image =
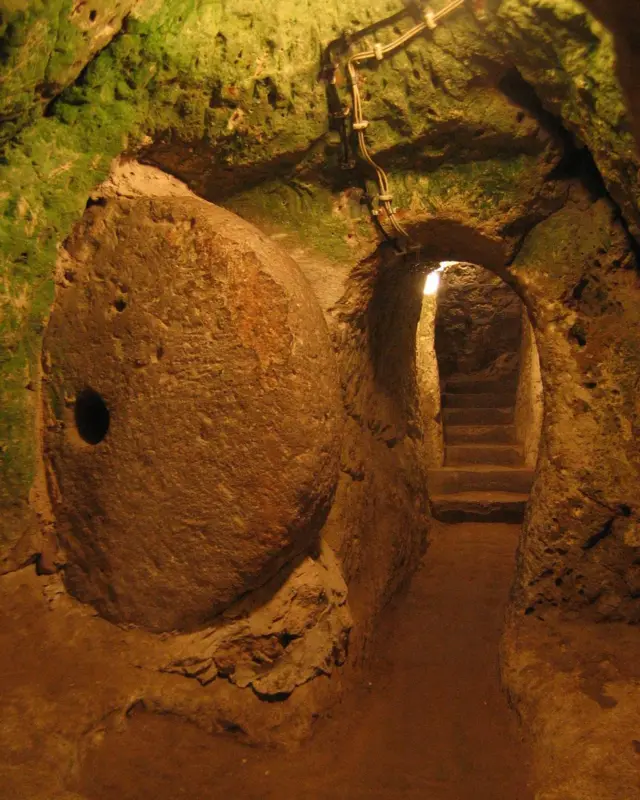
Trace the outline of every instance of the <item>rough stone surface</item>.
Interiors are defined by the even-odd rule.
[[[511,492],[459,492],[446,495],[431,495],[431,506],[435,518],[442,522],[455,524],[465,522],[496,523],[521,523],[525,511],[528,495]]]
[[[573,0],[492,0],[491,5],[495,10],[488,23],[488,31],[509,54],[519,73],[535,91],[545,111],[561,121],[563,126],[593,158],[610,194],[623,210],[629,226],[636,236],[640,233],[639,188],[638,169],[640,162],[633,136],[630,116],[626,108],[616,75],[613,36],[585,10],[584,5]]]
[[[142,710],[189,720],[208,734],[233,731],[244,743],[278,745],[290,744],[308,736],[314,716],[327,706],[328,675],[335,672],[345,656],[351,621],[344,582],[334,556],[324,544],[317,557],[304,557],[288,575],[280,574],[263,590],[233,606],[215,626],[196,635],[160,636],[137,629],[124,629],[106,622],[66,593],[59,576],[39,577],[31,569],[0,577],[0,668],[3,678],[3,715],[0,727],[0,776],[4,797],[34,800],[81,800],[74,792],[79,766],[108,733],[120,731],[130,715]]]
[[[624,624],[592,625],[565,623],[558,625],[556,620],[547,619],[544,623],[539,621],[509,626],[503,639],[502,658],[503,678],[531,736],[536,780],[536,800],[629,800],[638,796],[638,725],[640,721],[640,674],[637,656],[637,629]]]
[[[640,466],[635,433],[638,428],[637,390],[639,320],[637,310],[638,278],[634,254],[610,204],[604,198],[595,202],[578,190],[567,207],[534,229],[526,240],[511,269],[531,301],[532,317],[539,349],[545,400],[542,449],[519,557],[517,604],[530,614],[539,609],[559,607],[568,612],[580,609],[587,619],[639,621],[640,606],[632,584],[637,550],[632,544],[637,526]]]
[[[3,79],[0,85],[0,146],[40,114],[48,102],[76,79],[86,64],[120,32],[124,20],[131,11],[142,5],[146,0],[102,0],[92,3],[75,0],[15,0],[3,4],[0,32],[2,39],[2,57]]]
[[[91,207],[69,241],[58,295],[48,330],[44,357],[51,416],[46,430],[46,452],[59,533],[68,557],[64,578],[71,591],[110,619],[141,624],[155,630],[188,629],[202,624],[244,592],[261,584],[295,554],[314,545],[328,508],[337,475],[341,417],[337,373],[323,317],[297,265],[256,230],[228,212],[191,197],[111,200]],[[101,419],[100,401],[108,408],[109,427],[101,442],[93,438]],[[88,390],[101,399],[86,400]]]
[[[426,546],[430,527],[420,403],[416,370],[416,334],[423,294],[424,275],[409,270],[391,247],[383,247],[350,273],[340,302],[333,311],[332,330],[339,360],[347,420],[341,460],[341,475],[335,499],[323,533],[340,560],[349,589],[349,604],[355,620],[350,649],[353,664],[361,661],[375,642],[375,623],[378,615],[417,567]]]
[[[519,361],[519,376],[515,410],[515,423],[518,441],[522,444],[524,460],[525,464],[530,467],[536,467],[541,436],[544,407],[543,391],[539,358],[533,330],[526,309],[522,308],[522,337]]]
[[[444,447],[441,417],[441,400],[439,368],[435,347],[435,322],[437,307],[437,295],[424,295],[416,337],[416,360],[424,436],[425,463],[431,468],[442,465],[444,457]]]
[[[495,665],[518,531],[506,526],[475,526],[436,532],[425,563],[406,593],[385,612],[379,646],[362,680],[327,719],[318,719],[313,740],[293,753],[244,748],[238,735],[208,739],[182,721],[139,714],[126,721],[121,732],[108,733],[88,755],[81,767],[77,790],[92,800],[122,800],[134,793],[162,800],[173,800],[189,788],[193,798],[235,798],[239,800],[330,799],[437,800],[534,800],[529,783],[529,747],[520,741],[517,723],[500,688]]]
[[[628,99],[628,107],[633,119],[636,144],[640,147],[640,56],[636,45],[640,31],[640,9],[634,0],[583,0],[583,4],[606,25],[614,35],[616,48],[616,63],[617,73]]]
[[[322,674],[329,675],[336,664],[341,665],[346,657],[348,639],[352,622],[347,603],[347,589],[338,564],[329,547],[323,542],[319,559],[306,558],[294,570],[284,583],[280,580],[249,596],[227,611],[217,628],[175,637],[167,645],[167,662],[161,667],[162,671],[193,678],[205,686],[221,676],[240,688],[251,687],[260,697],[287,697],[299,686]]]
[[[508,379],[518,371],[521,334],[521,303],[514,291],[495,275],[481,267],[460,264],[448,268],[443,272],[439,289],[435,325],[435,344],[441,378],[443,382],[453,375],[483,374],[488,377]]]

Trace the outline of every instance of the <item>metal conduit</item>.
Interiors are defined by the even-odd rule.
[[[441,20],[465,4],[466,0],[454,0],[437,12],[434,12],[428,7],[423,10],[424,21],[416,25],[387,45],[376,44],[372,49],[358,53],[350,57],[346,64],[352,99],[352,129],[356,134],[359,150],[363,158],[375,171],[379,192],[378,199],[379,205],[383,208],[394,231],[406,239],[410,237],[397,218],[396,211],[392,204],[393,196],[391,192],[387,175],[380,165],[375,162],[370,153],[366,142],[365,131],[369,124],[363,115],[362,102],[358,82],[358,74],[356,66],[361,63],[373,59],[380,61],[408,43],[425,30],[433,30]],[[375,208],[372,213],[377,214]]]

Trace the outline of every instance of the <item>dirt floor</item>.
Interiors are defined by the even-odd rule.
[[[209,736],[178,718],[140,713],[132,714],[123,732],[110,732],[99,747],[87,755],[76,790],[90,800],[166,800],[185,797],[195,800],[231,798],[235,800],[366,800],[530,800],[534,795],[528,786],[529,754],[498,681],[498,644],[512,574],[519,527],[512,525],[463,524],[437,527],[422,567],[407,590],[385,614],[377,656],[361,685],[333,710],[330,719],[319,720],[313,740],[294,753],[251,748],[229,736]]]

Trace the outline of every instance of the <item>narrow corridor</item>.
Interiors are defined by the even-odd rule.
[[[500,687],[498,669],[499,640],[513,569],[519,526],[502,524],[435,525],[427,557],[408,588],[385,613],[375,659],[361,686],[332,711],[332,718],[319,722],[314,738],[297,752],[283,753],[246,747],[229,737],[210,737],[187,723],[166,716],[134,715],[122,733],[109,733],[102,746],[85,761],[80,790],[92,800],[167,800],[185,796],[197,800],[330,800],[529,800],[527,747],[521,742],[517,721]]]

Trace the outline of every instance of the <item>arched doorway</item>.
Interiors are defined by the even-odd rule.
[[[436,519],[446,522],[480,521],[495,522],[522,522],[533,480],[542,423],[542,388],[538,355],[532,330],[524,304],[514,290],[495,274],[475,264],[446,261],[427,274],[423,307],[417,340],[417,357],[426,435],[430,452],[429,488],[432,511]]]

